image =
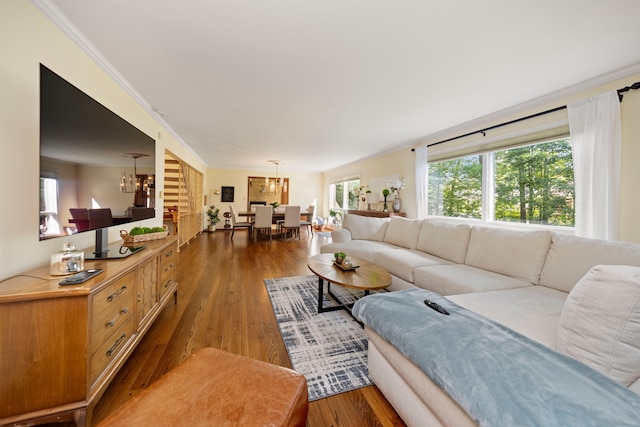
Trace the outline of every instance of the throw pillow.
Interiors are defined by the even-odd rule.
[[[464,264],[468,246],[471,231],[471,227],[466,224],[451,224],[428,219],[423,222],[416,249],[459,264]]]
[[[346,214],[343,220],[342,227],[347,229],[350,231],[352,240],[362,240],[383,241],[389,220],[386,218],[378,218],[368,217],[352,214]]]
[[[640,378],[640,312],[640,267],[612,265],[599,265],[594,267],[574,286],[567,299],[561,314],[558,332],[558,350],[586,364],[627,387]]]
[[[409,219],[403,217],[395,216],[391,218],[384,237],[384,242],[393,244],[402,247],[410,249],[416,249],[419,234],[422,226],[423,220]]]

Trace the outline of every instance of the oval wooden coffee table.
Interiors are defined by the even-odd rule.
[[[308,267],[313,273],[319,277],[318,294],[318,313],[338,310],[343,309],[351,314],[352,303],[347,304],[340,300],[331,290],[331,283],[346,287],[364,291],[364,295],[368,295],[371,290],[378,290],[386,288],[391,285],[392,277],[385,269],[367,261],[349,256],[352,261],[354,266],[360,266],[354,270],[346,271],[333,263],[335,258],[333,254],[321,254],[313,256],[308,259]],[[324,281],[327,281],[327,291],[329,296],[338,304],[338,306],[323,307]]]

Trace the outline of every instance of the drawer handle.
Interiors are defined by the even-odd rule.
[[[165,283],[164,288],[170,287],[169,286],[172,282],[172,280],[170,279]]]
[[[117,298],[119,296],[127,290],[127,286],[125,285],[123,285],[123,286],[112,294],[107,297],[107,301],[110,302]]]
[[[106,326],[109,327],[114,327],[118,318],[119,317],[117,317],[112,320],[108,322],[107,322]],[[123,314],[127,314],[128,312],[128,308],[124,307],[126,308],[121,309],[120,313]]]
[[[173,255],[173,250],[170,251],[165,254],[165,257],[169,257]]]
[[[167,272],[173,269],[174,265],[173,264],[169,264],[166,268],[165,266],[165,272]]]
[[[107,350],[106,355],[108,357],[109,357],[116,351],[119,346],[124,340],[126,337],[126,333],[123,333],[114,343],[112,347]]]

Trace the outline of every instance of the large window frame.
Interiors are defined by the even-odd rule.
[[[573,211],[563,212],[561,218],[564,223],[550,224],[543,222],[544,218],[539,222],[529,219],[525,222],[518,220],[513,220],[513,217],[496,218],[496,202],[497,198],[496,177],[496,159],[497,153],[504,153],[510,150],[514,150],[546,144],[562,143],[564,150],[571,150],[569,134],[562,136],[526,144],[520,144],[513,146],[505,146],[498,149],[477,153],[467,153],[463,156],[451,157],[444,159],[437,159],[429,162],[429,202],[428,215],[460,220],[473,221],[520,227],[534,227],[559,230],[572,232],[575,228],[575,189],[573,180],[570,193],[574,196],[567,199],[567,205]],[[472,157],[477,157],[481,170],[480,185],[476,187],[480,192],[480,196],[477,201],[481,203],[481,207],[469,215],[460,215],[456,216],[444,215],[445,211],[443,210],[434,215],[434,204],[433,191],[437,189],[432,185],[433,181],[432,171],[435,165],[444,162],[457,162],[464,161],[469,162]],[[572,158],[569,162],[572,171],[573,169]],[[573,219],[571,224],[567,225],[566,221]],[[469,204],[474,205],[473,199]],[[439,199],[435,203],[441,203]],[[441,186],[436,190],[441,190]]]

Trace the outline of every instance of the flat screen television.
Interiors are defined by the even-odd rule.
[[[155,140],[144,133],[48,68],[40,64],[40,178],[39,182],[40,212],[39,232],[40,240],[55,238],[94,230],[96,234],[96,249],[86,254],[87,258],[117,258],[129,255],[132,251],[118,247],[115,251],[107,245],[109,227],[155,217]]]

